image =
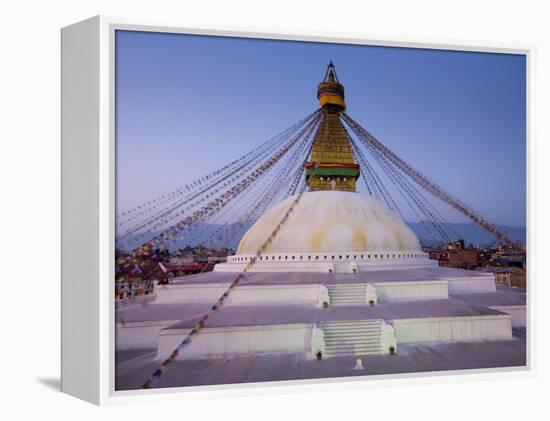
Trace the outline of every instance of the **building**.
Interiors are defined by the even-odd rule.
[[[525,270],[526,268],[526,260],[524,256],[513,256],[511,257],[500,257],[496,259],[496,265],[502,267],[513,267],[520,268]]]
[[[167,280],[171,280],[177,277],[185,276],[195,274],[212,270],[213,266],[196,262],[188,264],[177,264],[160,262],[159,265],[162,271],[165,275]]]
[[[497,285],[508,287],[512,287],[512,275],[516,268],[487,266],[479,269],[481,271],[493,273],[495,277],[495,281]]]
[[[472,269],[478,267],[479,263],[478,250],[473,248],[469,249],[443,248],[445,249],[435,249],[430,252],[430,259],[437,260],[440,266],[445,267],[453,268]]]

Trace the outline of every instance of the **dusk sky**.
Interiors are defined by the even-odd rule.
[[[524,55],[473,53],[446,51],[214,37],[123,31],[117,31],[116,42],[117,198],[120,211],[140,204],[177,188],[226,164],[274,136],[318,108],[316,89],[330,60],[334,62],[339,79],[345,86],[348,113],[398,155],[494,223],[525,227],[526,207],[526,72]],[[465,218],[450,210],[443,213],[450,222],[466,222]]]

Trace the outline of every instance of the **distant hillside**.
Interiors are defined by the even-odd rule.
[[[207,224],[201,224],[200,229],[197,227],[186,235],[180,240],[176,240],[170,248],[175,249],[182,248],[189,245],[192,246],[204,245],[211,246],[209,241],[212,237],[219,238],[221,232],[232,232],[232,241],[228,244],[223,244],[217,243],[213,246],[217,248],[224,246],[236,249],[241,237],[251,225],[251,223],[237,229],[231,225]],[[473,223],[447,223],[442,225],[454,241],[462,237],[467,245],[471,244],[475,246],[484,247],[495,243],[496,238],[492,235]],[[409,227],[413,230],[423,245],[427,245],[434,246],[438,245],[432,238],[422,222],[408,222]],[[499,225],[498,228],[510,235],[512,239],[525,243],[526,239],[526,231],[525,227],[514,227]],[[128,239],[125,249],[131,249],[140,245],[140,239],[136,236],[132,235]],[[151,237],[160,233],[160,232],[151,233]]]
[[[488,246],[496,242],[496,237],[483,229],[474,223],[444,223],[443,227],[453,240],[460,238],[464,239],[465,245],[471,244],[475,246],[484,247]],[[409,227],[413,230],[421,242],[426,245],[436,245],[425,226],[422,222],[408,222]],[[526,243],[526,227],[514,227],[503,225],[497,225],[498,229],[508,234],[514,240]]]
[[[185,232],[182,239],[176,239],[171,242],[170,250],[174,250],[188,246],[196,247],[200,245],[213,246],[217,248],[224,247],[228,247],[236,250],[240,239],[252,224],[250,223],[240,227],[235,224],[213,224],[203,223],[195,225],[193,229]],[[124,245],[119,244],[124,250],[130,250],[141,245],[142,241],[142,237],[133,234],[124,239]],[[232,237],[228,245],[226,242],[221,243],[220,236],[225,233],[223,238]],[[154,231],[149,233],[148,238],[152,238],[160,234],[162,231]],[[210,240],[215,239],[214,245]]]

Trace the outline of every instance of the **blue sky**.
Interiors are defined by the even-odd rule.
[[[118,31],[116,39],[117,159],[117,197],[119,210],[126,209],[159,196],[222,166],[280,132],[317,108],[316,87],[323,77],[328,62],[333,59],[340,81],[345,85],[348,113],[397,154],[494,223],[524,227],[526,211],[526,80],[524,56],[514,55],[297,42]],[[443,213],[450,222],[465,222],[464,218],[449,209]]]

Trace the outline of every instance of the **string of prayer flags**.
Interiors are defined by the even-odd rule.
[[[152,374],[150,378],[143,383],[142,388],[147,389],[152,387],[154,382],[159,380],[168,365],[174,361],[180,354],[181,350],[191,342],[191,338],[198,334],[205,326],[206,322],[209,318],[211,313],[219,309],[224,303],[233,289],[240,285],[244,277],[244,272],[249,271],[258,260],[254,256],[247,264],[243,272],[239,273],[229,286],[211,308],[209,312],[205,314],[188,334],[180,343],[178,346],[159,367]],[[269,237],[272,238],[278,233],[282,225],[287,221],[290,214],[296,205],[301,199],[304,192],[302,190],[295,198],[293,202],[283,217]],[[258,257],[261,256],[261,249],[266,245],[268,240],[262,245],[256,255]]]

